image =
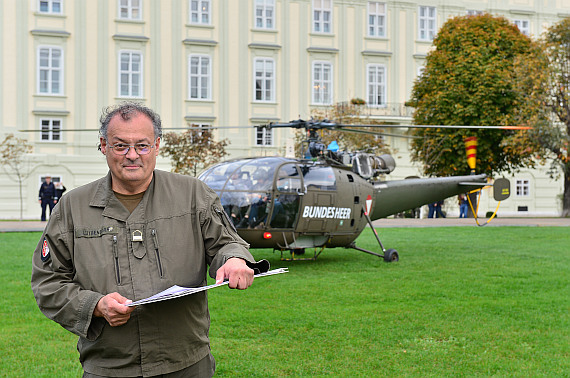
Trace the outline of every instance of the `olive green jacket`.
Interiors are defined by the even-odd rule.
[[[124,326],[112,327],[102,318],[92,317],[98,300],[108,293],[116,292],[134,301],[148,297],[172,286],[195,287],[205,285],[207,265],[210,265],[210,276],[214,277],[217,270],[229,257],[241,257],[250,263],[254,262],[246,243],[238,236],[214,192],[199,180],[189,177],[155,170],[153,179],[142,200],[131,215],[112,193],[110,175],[74,190],[62,198],[55,208],[33,256],[32,289],[40,309],[46,316],[79,336],[78,349],[84,370],[93,374],[109,376],[142,376],[163,374],[186,368],[209,354],[209,316],[206,292],[199,293],[167,301],[138,306]]]

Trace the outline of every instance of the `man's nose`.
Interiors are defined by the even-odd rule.
[[[126,155],[127,158],[131,160],[136,160],[139,156],[139,155],[136,151],[134,146],[130,146],[130,147]]]

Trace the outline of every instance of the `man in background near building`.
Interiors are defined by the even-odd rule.
[[[220,283],[227,279],[229,288],[245,289],[251,285],[257,265],[248,250],[248,244],[239,237],[215,192],[198,179],[155,169],[162,132],[160,117],[151,109],[136,103],[124,103],[107,109],[101,118],[100,147],[109,168],[107,176],[71,191],[62,197],[47,225],[33,255],[32,288],[40,310],[48,317],[80,337],[77,348],[85,377],[211,377],[215,370],[215,361],[210,352],[209,334],[210,320],[206,291],[165,301],[137,306],[126,306],[131,302],[151,296],[172,286],[197,287],[205,285],[207,272]]]
[[[457,197],[460,199],[458,199],[460,211],[459,218],[466,218],[468,213],[468,200],[466,195],[465,194],[461,194]]]
[[[57,196],[56,189],[54,185],[51,181],[51,176],[45,176],[45,181],[41,185],[39,191],[39,202],[41,205],[42,210],[41,215],[41,221],[46,221],[46,207],[50,206],[49,207],[50,218],[53,208],[57,202],[58,197]]]

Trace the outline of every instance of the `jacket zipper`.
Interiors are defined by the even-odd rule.
[[[115,262],[116,279],[117,285],[121,284],[120,270],[119,263],[119,258],[117,248],[117,237],[115,234],[113,237],[113,251]]]
[[[163,278],[163,270],[161,261],[160,256],[158,240],[157,233],[155,229],[152,229],[151,232],[153,239],[155,247],[155,251],[159,273],[160,278]]]

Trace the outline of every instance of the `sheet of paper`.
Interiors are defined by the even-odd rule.
[[[225,281],[224,282],[201,287],[191,288],[183,287],[175,285],[167,289],[152,296],[127,304],[127,306],[134,306],[157,302],[167,300],[197,293],[203,291],[211,289],[217,287],[226,285],[230,282]],[[288,268],[279,268],[267,272],[254,275],[255,278],[263,277],[288,272]]]

